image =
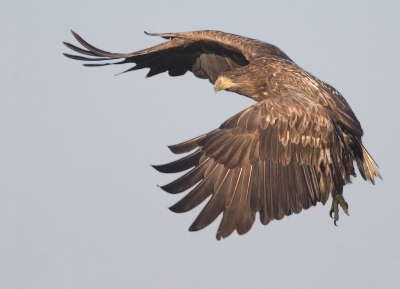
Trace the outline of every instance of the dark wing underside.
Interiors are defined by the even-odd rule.
[[[170,147],[174,153],[183,153],[198,148],[195,152],[175,162],[154,167],[161,172],[173,173],[193,168],[182,177],[171,183],[162,187],[166,191],[173,194],[182,192],[194,186],[194,189],[170,209],[175,212],[185,212],[192,209],[211,196],[209,200],[190,228],[191,231],[200,230],[215,220],[222,211],[223,215],[217,234],[217,239],[228,237],[235,229],[240,235],[249,231],[255,219],[255,213],[260,212],[260,221],[265,225],[274,219],[278,220],[312,206],[319,202],[325,203],[331,193],[334,196],[341,191],[350,174],[354,174],[351,154],[343,144],[340,131],[318,104],[310,102],[302,95],[277,100],[273,98],[261,102],[228,119],[220,128],[209,133],[182,144]]]
[[[289,60],[291,59],[278,48],[272,45],[256,40],[217,31],[196,31],[198,32],[154,34],[148,34],[154,36],[159,36],[171,40],[150,48],[131,53],[112,53],[101,50],[91,45],[84,40],[76,33],[72,32],[74,36],[82,46],[84,46],[87,50],[78,47],[69,43],[63,43],[69,48],[88,57],[67,54],[63,54],[72,59],[91,62],[95,61],[114,60],[124,58],[122,61],[113,63],[89,64],[85,64],[85,66],[103,66],[113,64],[135,63],[137,65],[124,72],[145,68],[149,68],[148,77],[168,71],[169,76],[180,76],[190,71],[196,76],[203,79],[208,79],[211,83],[215,82],[221,72],[241,66],[247,65],[255,57],[265,56],[269,54]]]

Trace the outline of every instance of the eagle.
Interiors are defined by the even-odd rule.
[[[190,153],[168,164],[152,166],[158,171],[164,173],[186,172],[183,176],[160,188],[169,193],[176,194],[192,189],[169,210],[178,213],[190,211],[208,198],[207,203],[188,230],[197,231],[209,225],[222,213],[222,217],[216,235],[217,240],[228,237],[235,229],[240,236],[251,229],[258,211],[260,221],[263,225],[309,208],[320,202],[324,204],[332,196],[332,204],[329,214],[336,224],[339,218],[339,206],[348,214],[348,205],[343,196],[343,186],[350,182],[350,176],[356,176],[354,163],[363,178],[374,184],[374,177],[381,177],[377,165],[362,143],[363,130],[360,123],[344,97],[334,88],[300,67],[278,47],[258,40],[213,30],[177,33],[145,33],[151,36],[158,36],[168,40],[158,45],[131,53],[111,53],[94,47],[72,31],[73,36],[85,49],[63,42],[67,47],[85,56],[63,54],[68,58],[92,62],[83,65],[93,67],[114,64],[136,64],[124,72],[148,68],[147,78],[167,71],[170,76],[180,76],[189,71],[199,78],[209,80],[214,86],[215,93],[223,89],[254,99],[255,104],[231,117],[214,130],[179,144],[168,147],[175,154]],[[97,63],[93,61],[112,61]]]

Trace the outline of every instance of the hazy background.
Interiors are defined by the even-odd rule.
[[[0,288],[326,288],[397,288],[400,280],[400,152],[399,80],[400,76],[400,5],[397,1],[262,1],[25,1],[2,1],[0,13],[0,266]],[[86,68],[79,62],[62,57],[61,52],[69,52],[61,41],[76,42],[68,30],[73,29],[95,46],[113,52],[130,52],[160,43],[164,39],[146,36],[142,32],[170,32],[215,29],[247,36],[277,45],[302,67],[335,87],[344,95],[361,122],[365,133],[363,142],[378,164],[384,180],[373,186],[359,177],[344,190],[351,217],[341,214],[338,228],[329,217],[330,202],[265,226],[257,221],[249,233],[240,237],[235,233],[219,243],[214,239],[219,220],[200,232],[188,233],[188,228],[203,206],[185,214],[175,214],[166,209],[182,197],[167,194],[157,187],[175,179],[177,175],[162,175],[149,166],[169,162],[177,158],[166,147],[210,131],[234,114],[254,103],[241,96],[224,92],[215,95],[209,81],[197,79],[190,73],[182,77],[172,78],[165,74],[146,79],[144,70],[113,77],[130,66]]]

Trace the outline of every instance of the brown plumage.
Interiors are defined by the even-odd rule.
[[[334,200],[331,212],[335,212],[335,225],[338,218],[338,203],[347,211],[347,205],[335,197],[342,196],[343,187],[355,173],[353,165],[355,161],[363,178],[374,183],[374,177],[380,177],[376,164],[363,146],[361,140],[363,130],[355,115],[341,94],[335,89],[299,67],[279,48],[260,41],[217,31],[198,31],[182,33],[146,34],[162,37],[170,41],[133,53],[110,53],[93,47],[72,31],[74,36],[87,50],[65,43],[68,48],[92,58],[66,54],[68,58],[89,61],[124,59],[113,64],[136,63],[129,71],[150,67],[147,77],[168,71],[170,76],[178,76],[190,71],[197,77],[209,79],[216,91],[223,89],[244,95],[255,100],[256,104],[230,118],[214,131],[177,145],[169,146],[172,152],[178,154],[196,151],[176,161],[165,165],[153,166],[162,173],[174,173],[189,170],[184,176],[160,188],[174,195],[194,187],[184,198],[170,208],[174,212],[186,212],[203,202],[206,198],[211,197],[189,230],[196,231],[206,227],[222,213],[222,218],[217,234],[217,239],[228,237],[235,229],[240,235],[249,232],[258,211],[261,223],[265,225],[274,219],[278,220],[321,202],[325,204],[331,194]],[[84,64],[88,66],[103,66],[111,63],[97,64]]]

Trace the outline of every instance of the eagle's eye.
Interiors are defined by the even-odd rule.
[[[231,80],[234,80],[236,77],[236,75],[233,75],[229,76],[230,81]]]

